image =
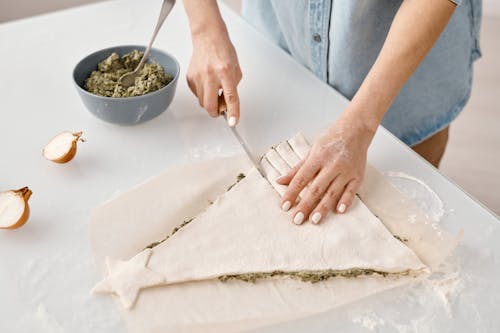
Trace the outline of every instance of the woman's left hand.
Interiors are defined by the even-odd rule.
[[[308,188],[304,190],[304,194],[292,213],[294,224],[301,224],[309,218],[315,224],[319,223],[331,210],[342,214],[349,208],[363,179],[366,163],[367,150],[375,132],[371,127],[364,124],[360,114],[351,111],[348,107],[337,120],[314,144],[307,157],[286,175],[279,178],[277,183],[289,186],[282,198],[282,209],[288,211],[296,202],[301,191],[309,184]]]

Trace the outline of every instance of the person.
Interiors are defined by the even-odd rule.
[[[448,141],[449,124],[463,108],[470,95],[473,61],[481,55],[478,43],[482,0],[322,0],[294,1],[272,0],[248,0],[243,3],[243,17],[316,75],[348,98],[350,102],[340,115],[316,141],[307,157],[287,174],[279,178],[278,182],[289,187],[282,198],[282,209],[286,211],[292,208],[293,223],[300,224],[309,219],[313,223],[319,223],[330,212],[344,213],[350,206],[363,179],[368,148],[380,123],[437,168]],[[219,89],[223,90],[226,103],[229,126],[238,124],[240,109],[237,87],[242,77],[235,48],[232,44],[215,0],[183,0],[192,35],[193,51],[187,74],[188,85],[204,109],[213,117],[218,117],[217,100]],[[309,189],[296,205],[298,194],[309,184]]]

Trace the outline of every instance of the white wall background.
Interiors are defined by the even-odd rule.
[[[61,9],[84,4],[100,1],[103,0],[23,0],[0,0],[0,22],[23,18],[26,17],[49,12]]]
[[[484,15],[490,17],[499,18],[500,20],[500,0],[483,0],[483,7]]]

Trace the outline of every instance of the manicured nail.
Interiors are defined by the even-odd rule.
[[[282,210],[286,212],[287,211],[291,208],[291,202],[289,201],[285,201],[282,206]]]
[[[344,213],[346,209],[346,205],[343,203],[342,203],[338,206],[337,211],[340,213]]]
[[[302,224],[302,223],[304,219],[304,214],[302,212],[298,212],[295,216],[293,220],[294,223],[298,225]]]
[[[228,119],[228,124],[230,127],[234,127],[236,124],[236,117],[232,116]]]
[[[322,216],[320,212],[315,212],[312,217],[311,219],[313,224],[317,224],[321,220]]]

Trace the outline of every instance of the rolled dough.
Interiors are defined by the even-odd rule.
[[[93,290],[100,293],[116,293],[126,307],[131,307],[141,289],[157,285],[167,285],[215,279],[221,276],[254,273],[269,273],[278,271],[288,273],[305,272],[368,270],[395,274],[420,273],[427,269],[411,249],[395,238],[357,197],[348,214],[336,215],[330,214],[321,225],[306,224],[298,227],[290,222],[291,218],[279,208],[280,197],[268,181],[254,169],[240,182],[229,191],[221,196],[201,214],[167,240],[151,250],[147,249],[132,258],[128,263],[120,262],[120,270],[109,269],[109,275]],[[270,165],[280,174],[284,174],[300,160],[289,143],[285,142],[270,150],[265,156]],[[142,253],[151,253],[151,257],[145,269],[144,260],[137,264]],[[297,140],[299,150],[306,151],[305,139]]]
[[[213,279],[142,290],[133,310],[125,310],[121,312],[129,331],[134,333],[169,332],[232,333],[298,319],[334,309],[339,306],[382,291],[412,282],[415,278],[407,276],[395,278],[372,275],[354,279],[338,278],[313,284],[290,279],[276,279],[263,280],[252,285],[239,281],[220,282]],[[90,222],[90,238],[98,268],[107,275],[106,256],[126,261],[140,252],[146,245],[162,239],[183,221],[199,215],[233,183],[240,172],[248,174],[252,166],[245,156],[235,156],[170,168],[159,175],[102,204],[93,211]],[[362,199],[391,232],[409,240],[407,244],[428,267],[436,267],[449,255],[457,242],[457,238],[434,225],[414,203],[399,192],[376,170],[368,165],[366,175],[360,193]],[[308,143],[296,145],[306,139],[301,136],[296,136],[288,141],[300,158],[306,156],[308,149],[301,151]],[[280,174],[264,159],[261,166],[267,166],[268,179],[273,183]],[[174,187],[177,191],[164,191]],[[102,299],[95,298],[96,303]]]

